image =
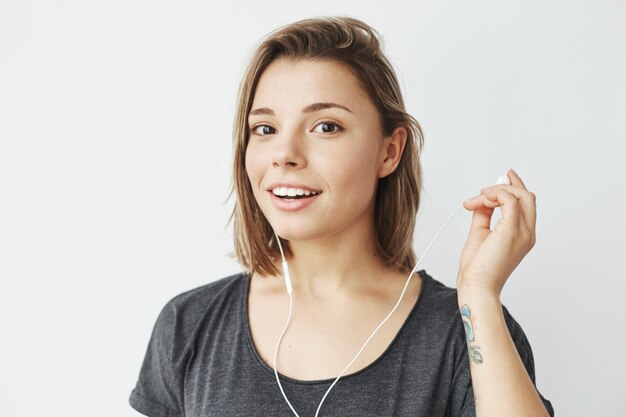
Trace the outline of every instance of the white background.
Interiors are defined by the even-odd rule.
[[[424,127],[424,192],[415,235],[415,248],[419,255],[455,208],[513,167],[538,198],[537,244],[511,277],[501,298],[524,329],[534,350],[538,388],[554,405],[557,416],[626,416],[626,321],[625,317],[626,197],[626,4],[622,1],[314,1],[297,3],[290,0],[212,5],[209,1],[67,1],[0,0],[0,414],[4,417],[57,416],[138,416],[126,402],[137,377],[154,321],[163,305],[176,294],[240,271],[228,254],[232,249],[232,233],[227,224],[233,201],[226,202],[231,176],[231,137],[237,87],[246,61],[259,39],[278,26],[308,17],[345,14],[365,20],[382,34],[386,51],[400,77],[408,110]],[[454,287],[459,257],[472,215],[463,210],[441,234],[421,267],[446,284]]]

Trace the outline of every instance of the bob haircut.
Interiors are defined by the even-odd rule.
[[[381,49],[382,40],[378,32],[362,21],[354,18],[341,16],[304,19],[277,29],[269,34],[260,44],[250,58],[238,91],[238,97],[233,129],[234,162],[229,199],[236,192],[236,202],[228,223],[233,222],[234,256],[247,272],[255,272],[263,276],[272,276],[281,274],[274,262],[280,258],[280,252],[271,226],[256,202],[245,167],[245,156],[249,137],[248,116],[260,76],[272,61],[277,59],[331,61],[342,65],[354,75],[378,111],[382,130],[386,138],[399,126],[406,128],[408,136],[400,161],[394,172],[378,180],[374,216],[378,248],[385,264],[408,273],[413,269],[416,259],[412,244],[416,215],[419,207],[422,184],[422,170],[419,158],[423,142],[422,130],[417,120],[406,112],[396,74]],[[287,241],[280,238],[287,260],[293,255]]]

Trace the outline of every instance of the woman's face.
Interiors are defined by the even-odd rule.
[[[300,241],[329,237],[341,232],[348,232],[355,227],[373,227],[373,214],[376,185],[381,172],[381,162],[385,158],[383,137],[376,108],[350,72],[335,62],[303,60],[293,61],[279,59],[272,62],[264,71],[259,79],[248,120],[249,134],[245,165],[254,195],[262,211],[278,235],[287,240]],[[286,192],[286,198],[276,196]]]

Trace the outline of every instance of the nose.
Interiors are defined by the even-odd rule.
[[[306,166],[305,150],[304,147],[303,139],[297,132],[286,132],[275,140],[275,146],[273,150],[272,163],[274,167],[296,167],[301,168]]]

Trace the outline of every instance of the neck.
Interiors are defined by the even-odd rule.
[[[314,240],[288,242],[293,256],[287,260],[294,290],[301,294],[323,297],[344,292],[352,292],[380,286],[384,278],[389,275],[389,268],[385,266],[377,249],[376,238],[373,225],[356,230],[352,229],[349,233],[337,233]]]

